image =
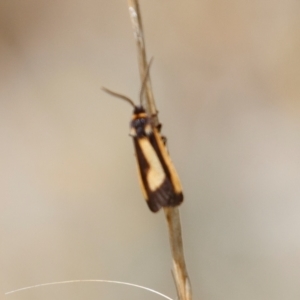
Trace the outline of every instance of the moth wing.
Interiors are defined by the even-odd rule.
[[[162,137],[156,128],[153,129],[153,134],[150,138],[151,143],[153,146],[158,156],[163,167],[165,173],[172,185],[174,190],[174,195],[172,204],[169,205],[174,206],[175,206],[180,204],[183,200],[183,196],[181,183],[177,172],[171,159],[165,144],[164,142],[166,138]]]
[[[138,166],[139,176],[141,187],[143,194],[151,211],[156,212],[163,206],[172,206],[173,201],[172,201],[174,193],[173,187],[168,177],[167,177],[163,167],[156,151],[150,141],[148,137],[141,137],[139,138],[135,137],[134,142],[136,153],[136,157]]]

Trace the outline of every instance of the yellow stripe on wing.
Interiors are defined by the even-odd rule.
[[[156,128],[153,128],[153,133],[157,142],[165,163],[166,163],[168,169],[170,173],[170,180],[171,180],[174,187],[175,192],[178,194],[182,193],[182,188],[179,177],[171,159],[165,145],[164,144],[160,135]]]
[[[149,140],[146,136],[145,138],[139,138],[138,141],[139,144],[144,156],[147,161],[149,166],[149,170],[147,172],[146,176],[149,189],[153,192],[159,188],[161,186],[164,181],[166,177],[164,170],[154,149]]]

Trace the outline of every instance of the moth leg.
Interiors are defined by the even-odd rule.
[[[159,112],[157,110],[157,112],[153,114],[149,117],[152,128],[153,127],[157,129],[160,134],[162,126],[162,124],[161,123],[155,124],[154,120],[156,119],[154,118],[157,118]]]
[[[165,136],[161,136],[161,138],[165,146],[166,146],[167,142],[167,138]]]
[[[162,123],[157,123],[159,124],[155,125],[153,119],[154,121],[155,116],[156,118],[158,114],[158,110],[154,115],[153,113],[151,117],[150,118],[150,122],[153,128],[154,126],[160,134],[161,133],[162,125]],[[165,136],[161,135],[161,139],[162,139],[164,145],[166,146],[167,142],[167,138]]]
[[[156,128],[160,134],[162,128],[162,124],[160,123],[159,122],[156,126]]]

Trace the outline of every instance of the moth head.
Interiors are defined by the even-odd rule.
[[[152,132],[152,127],[149,119],[145,111],[142,107],[136,107],[132,116],[132,119],[130,125],[130,134],[131,136],[142,137],[149,136]]]

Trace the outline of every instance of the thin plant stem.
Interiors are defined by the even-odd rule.
[[[164,211],[166,219],[168,225],[169,239],[173,261],[173,275],[176,286],[178,296],[180,300],[192,300],[192,296],[191,287],[187,271],[184,257],[181,227],[180,216],[178,207],[165,207]],[[141,82],[143,82],[147,69],[147,61],[145,44],[140,9],[138,0],[128,0],[129,13],[132,24],[134,36],[136,42]],[[146,102],[147,104],[146,108],[149,115],[154,116],[154,124],[157,125],[159,124],[158,116],[151,85],[150,74],[145,85]]]
[[[145,45],[143,28],[142,27],[142,23],[138,0],[128,0],[129,12],[133,30],[134,37],[136,42],[138,59],[139,68],[141,83],[145,77],[148,65],[146,54],[146,50]],[[149,115],[154,116],[154,125],[158,125],[157,115],[157,111],[152,90],[150,76],[147,76],[147,79],[145,85],[146,105],[146,109]]]

